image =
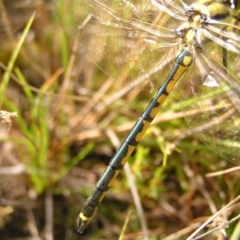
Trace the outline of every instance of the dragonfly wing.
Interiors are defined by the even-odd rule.
[[[159,87],[162,81],[158,74],[154,74],[158,71],[161,71],[164,66],[169,64],[167,58],[173,59],[176,55],[176,49],[179,44],[175,29],[179,26],[180,21],[172,18],[152,5],[147,1],[136,1],[118,0],[113,1],[81,0],[65,1],[67,0],[57,0],[56,5],[57,13],[64,28],[73,36],[78,38],[80,45],[80,51],[83,56],[86,56],[108,75],[113,79],[117,79],[125,84],[130,83],[135,87],[138,83],[139,78],[144,81],[144,89],[149,82],[152,87]]]
[[[182,98],[186,100],[181,103],[186,121],[203,142],[213,150],[225,158],[235,163],[240,162],[240,88],[240,81],[238,77],[238,70],[240,66],[239,55],[235,53],[229,53],[229,70],[222,65],[221,60],[221,47],[217,46],[211,44],[212,49],[207,52],[207,49],[197,52],[195,58],[195,64],[196,68],[195,74],[190,77],[188,81],[185,81],[184,90]],[[218,51],[219,55],[216,54]]]

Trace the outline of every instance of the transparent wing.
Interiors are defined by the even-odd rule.
[[[182,98],[185,99],[181,104],[183,109],[186,121],[203,142],[213,150],[218,153],[226,159],[236,163],[240,163],[240,81],[239,77],[240,57],[238,52],[234,53],[229,51],[223,51],[223,44],[219,45],[215,42],[209,42],[204,44],[204,50],[195,53],[195,75],[190,77],[184,84]],[[224,38],[224,44],[229,45],[231,41],[235,44],[229,47],[235,47],[239,45],[239,40],[233,40],[232,36],[234,31],[231,30],[229,34],[230,38]],[[218,41],[222,41],[223,38],[218,36]],[[238,32],[238,27],[234,29]]]
[[[81,46],[80,51],[86,53],[86,56],[92,60],[101,69],[110,76],[123,82],[131,83],[135,86],[138,83],[144,81],[145,85],[150,82],[151,87],[155,84],[158,88],[162,81],[160,75],[155,73],[162,71],[163,68],[169,69],[169,62],[175,57],[178,50],[179,41],[175,30],[179,25],[179,19],[172,18],[171,16],[153,6],[150,1],[135,1],[117,0],[113,1],[81,0],[65,1],[67,0],[57,0],[56,5],[57,13],[62,23],[63,27],[73,35],[78,38]],[[170,0],[169,7],[171,13],[180,16],[185,19],[182,7],[178,9],[171,7],[172,4]]]
[[[187,6],[182,1],[162,0],[144,0],[140,1],[116,0],[112,1],[104,0],[76,0],[72,1],[58,0],[56,4],[57,13],[65,29],[78,38],[81,46],[80,50],[112,78],[137,84],[143,82],[151,87],[160,86],[166,75],[171,70],[174,59],[181,48],[189,46],[193,49],[195,61],[192,67],[190,77],[183,81],[182,107],[188,124],[207,145],[224,157],[234,162],[239,161],[240,137],[239,130],[240,112],[239,61],[240,46],[239,13],[230,9],[226,11],[226,4],[222,4],[221,1],[208,1],[205,6],[203,1],[199,1],[199,4]],[[214,10],[214,6],[223,7]]]

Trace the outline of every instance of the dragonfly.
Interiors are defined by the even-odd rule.
[[[240,163],[240,81],[238,68],[240,67],[240,23],[239,5],[237,0],[201,0],[190,3],[182,0],[100,0],[78,0],[72,1],[58,0],[56,4],[57,12],[65,28],[78,38],[86,54],[97,66],[114,79],[122,73],[125,77],[125,81],[134,83],[144,82],[145,86],[160,86],[155,95],[109,163],[80,212],[77,223],[78,232],[82,233],[93,216],[113,182],[137,146],[144,134],[177,83],[181,86],[181,92],[180,101],[183,113],[204,109],[198,116],[191,114],[185,114],[186,121],[204,143],[224,158],[235,163]],[[162,73],[171,66],[166,76]],[[110,59],[107,63],[103,60],[105,56]]]

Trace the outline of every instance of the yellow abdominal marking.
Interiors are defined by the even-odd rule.
[[[150,124],[150,122],[145,120],[143,122],[143,127],[142,131],[137,134],[135,139],[138,143],[140,141],[143,135],[146,131]]]
[[[86,217],[85,214],[84,216],[82,212],[80,212],[79,217],[81,220],[85,222],[90,221],[91,217]]]

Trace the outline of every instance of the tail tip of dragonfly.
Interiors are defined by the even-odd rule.
[[[85,229],[87,222],[82,220],[81,218],[78,218],[77,223],[77,229],[78,233],[83,233]]]

